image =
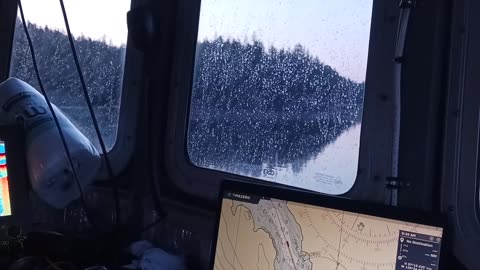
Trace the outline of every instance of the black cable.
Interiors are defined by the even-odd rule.
[[[18,0],[18,5],[20,12],[21,20],[23,27],[24,32],[26,36],[32,59],[32,61],[36,76],[41,92],[44,97],[59,133],[68,161],[73,173],[75,181],[79,190],[80,196],[81,201],[85,209],[87,217],[92,226],[96,227],[94,222],[90,215],[88,209],[83,191],[77,174],[74,166],[70,151],[63,132],[58,120],[58,118],[51,102],[45,90],[39,71],[35,55],[33,43],[30,36],[26,22],[21,1],[22,0]]]
[[[399,174],[399,154],[400,150],[401,116],[401,94],[403,86],[402,83],[404,54],[408,29],[411,16],[412,9],[415,8],[416,0],[401,0],[399,6],[400,10],[395,51],[394,57],[393,76],[393,98],[394,104],[393,109],[394,117],[393,121],[392,156],[392,178],[398,178]],[[390,205],[397,206],[398,202],[398,189],[392,187],[390,195]]]
[[[85,99],[95,130],[101,148],[105,163],[106,168],[112,185],[115,208],[114,222],[115,226],[118,225],[118,221],[120,212],[119,193],[118,189],[114,180],[114,175],[105,145],[98,123],[95,113],[93,109],[85,81],[83,75],[74,43],[73,37],[70,28],[63,0],[59,0],[61,7],[64,21],[72,53],[81,84]]]

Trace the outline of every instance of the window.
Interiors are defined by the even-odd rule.
[[[201,8],[187,137],[187,151],[191,162],[199,167],[271,181],[331,194],[343,194],[353,186],[357,175],[360,136],[372,9],[372,0],[350,1],[323,0],[319,1],[303,0],[253,1],[203,0]]]
[[[127,36],[126,14],[130,8],[130,0],[104,0],[100,1],[88,0],[80,1],[66,0],[65,5],[80,62],[92,102],[107,149],[112,149],[116,141],[117,133]],[[87,137],[98,147],[98,140],[86,105],[66,34],[61,8],[58,0],[23,0],[22,2],[30,34],[32,38],[39,67],[40,74],[46,90],[54,104],[58,106]],[[18,16],[15,32],[10,75],[26,81],[39,90],[35,75],[27,42],[19,17]]]

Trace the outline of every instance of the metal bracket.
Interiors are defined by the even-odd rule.
[[[399,4],[399,7],[402,8],[411,8],[409,9],[415,8],[416,4],[416,0],[401,0]]]
[[[396,190],[408,188],[412,185],[411,184],[410,182],[398,177],[387,177],[386,180],[386,188]]]
[[[404,49],[405,45],[408,26],[410,20],[410,16],[411,10],[415,8],[416,4],[416,0],[401,0],[399,4],[400,11],[399,24],[398,28],[396,46],[394,58],[395,62],[400,64],[403,63],[404,57]]]

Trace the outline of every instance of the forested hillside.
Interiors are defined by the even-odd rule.
[[[43,84],[53,103],[60,107],[79,128],[84,133],[95,143],[97,143],[95,134],[86,105],[77,71],[73,59],[67,36],[59,31],[39,27],[33,24],[27,24],[31,36]],[[95,108],[105,141],[108,146],[113,146],[116,136],[116,131],[120,91],[122,83],[125,48],[112,46],[103,42],[81,37],[76,40],[76,47],[92,102]],[[21,23],[17,22],[15,34],[13,55],[10,75],[26,81],[39,90],[38,82],[33,67],[26,37]]]
[[[311,55],[299,45],[292,49],[265,48],[260,40],[247,43],[219,38],[215,40],[200,42],[197,47],[197,57],[194,72],[188,140],[188,153],[193,164],[228,168],[237,164],[287,163],[305,160],[321,151],[322,147],[331,142],[343,131],[361,120],[364,84],[354,82],[341,76],[330,67]],[[85,105],[67,38],[64,33],[30,24],[29,28],[35,45],[39,66],[45,86],[54,103],[62,107],[87,135],[94,137],[86,110],[82,109]],[[99,112],[100,123],[106,136],[113,137],[109,143],[113,145],[116,121],[115,111],[118,107],[122,75],[122,63],[126,48],[111,46],[104,42],[78,37],[76,44],[93,103]],[[37,88],[37,81],[35,77],[25,37],[21,28],[16,34],[11,75],[27,81]],[[260,172],[248,172],[255,175]]]
[[[321,151],[326,144],[333,141],[341,132],[355,124],[360,122],[363,104],[364,84],[356,83],[341,76],[334,70],[309,54],[302,46],[298,45],[292,50],[266,49],[259,40],[249,44],[219,38],[213,41],[206,41],[198,44],[192,97],[190,121],[191,127],[188,143],[190,157],[196,165],[219,167],[225,169],[242,164],[246,165],[244,170],[252,165],[294,163],[299,171],[304,162]],[[259,175],[256,167],[249,175]]]

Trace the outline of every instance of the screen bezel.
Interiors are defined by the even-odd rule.
[[[212,240],[210,259],[210,269],[214,269],[215,257],[222,204],[225,192],[229,191],[277,199],[292,202],[334,209],[337,210],[346,211],[383,218],[414,223],[422,225],[437,227],[443,229],[442,234],[442,242],[438,269],[444,269],[443,263],[446,256],[445,248],[446,244],[446,224],[445,219],[442,215],[438,215],[414,209],[407,209],[383,205],[362,201],[358,201],[345,198],[330,196],[310,191],[291,188],[287,186],[281,187],[275,184],[242,182],[226,180],[222,182],[218,199],[217,213],[216,217],[215,228]]]

